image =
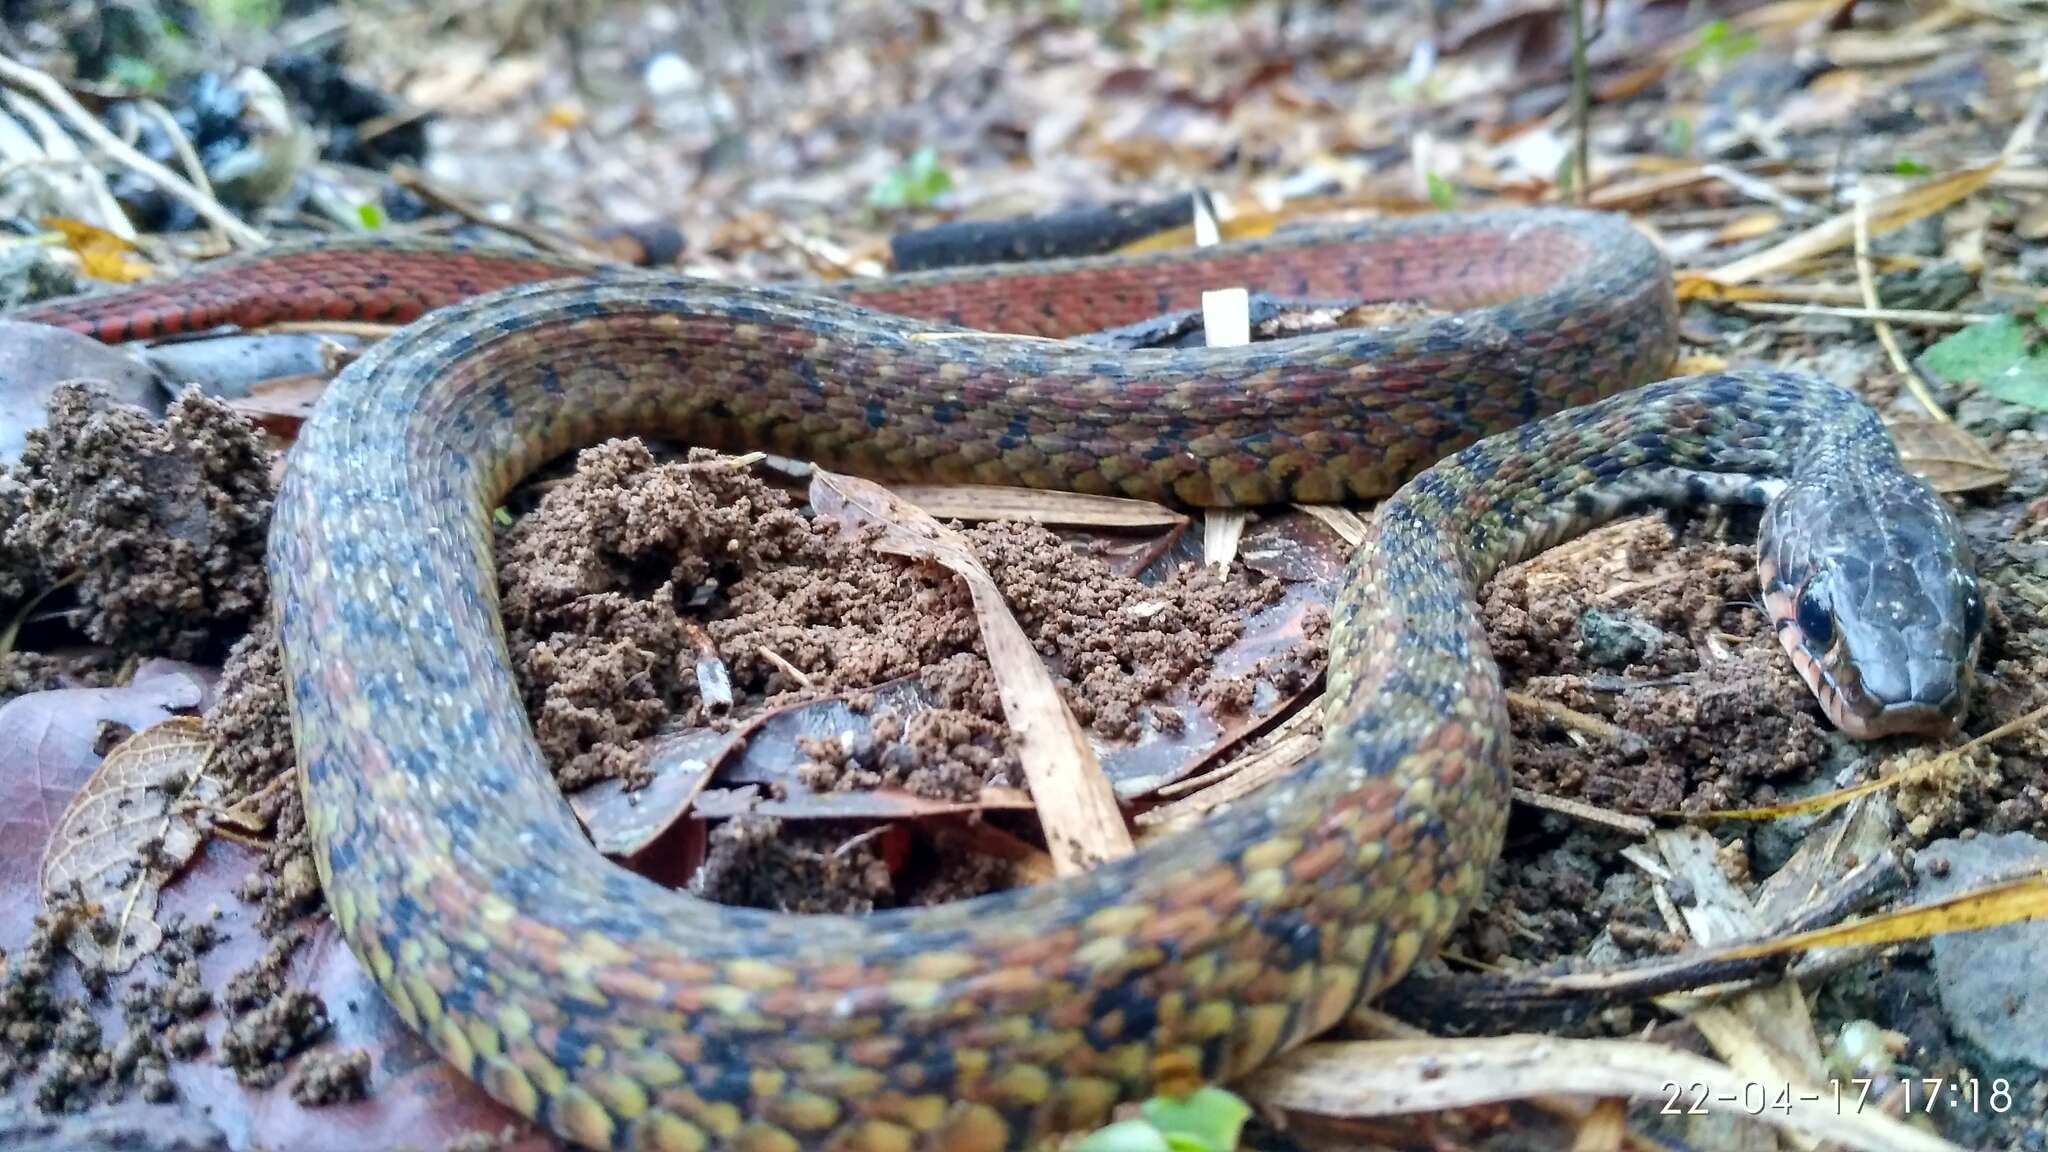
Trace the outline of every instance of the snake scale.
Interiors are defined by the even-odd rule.
[[[1946,508],[1899,464],[1878,417],[1850,393],[1808,377],[1760,370],[1665,381],[1677,343],[1671,274],[1656,248],[1622,218],[1557,209],[1347,225],[1161,256],[1095,258],[791,288],[741,286],[420,242],[343,241],[267,251],[154,285],[38,306],[22,315],[112,340],[294,318],[413,320],[339,375],[298,439],[277,501],[269,560],[311,839],[332,916],[404,1020],[498,1100],[581,1146],[642,1149],[994,1150],[1102,1123],[1119,1103],[1235,1076],[1330,1026],[1438,947],[1502,845],[1509,800],[1509,719],[1473,598],[1495,570],[1634,508],[1762,502],[1765,605],[1831,717],[1856,736],[1939,726],[1961,707],[1983,617],[1969,558]],[[613,866],[593,851],[551,779],[523,715],[496,607],[489,511],[517,481],[565,450],[631,432],[734,450],[766,449],[877,478],[1053,487],[1207,507],[1388,497],[1336,600],[1321,751],[1292,774],[1186,832],[1072,878],[948,905],[854,917],[782,915],[706,904]],[[1236,284],[1304,298],[1424,299],[1448,314],[1406,325],[1318,334],[1239,348],[1118,352],[1052,339],[1198,305],[1202,290]]]

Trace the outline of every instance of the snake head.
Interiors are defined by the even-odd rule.
[[[1765,606],[1782,644],[1835,726],[1854,739],[1873,739],[1907,733],[1941,733],[1951,728],[1965,709],[1985,621],[1985,603],[1961,528],[1939,496],[1922,481],[1894,467],[1841,470],[1791,480],[1766,508],[1759,538],[1759,573]]]

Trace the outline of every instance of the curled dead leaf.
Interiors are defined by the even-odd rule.
[[[111,751],[69,805],[53,831],[41,863],[41,885],[45,901],[73,891],[100,910],[106,929],[71,934],[70,947],[81,964],[111,973],[125,972],[140,957],[155,949],[163,937],[155,916],[160,889],[188,863],[201,842],[200,813],[220,798],[224,785],[204,771],[214,749],[198,717],[175,717],[134,734]]]

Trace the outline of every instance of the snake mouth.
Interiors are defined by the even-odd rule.
[[[1929,704],[1916,701],[1884,705],[1869,713],[1858,713],[1846,707],[1827,709],[1830,720],[1846,735],[1855,740],[1872,740],[1901,735],[1945,735],[1954,729],[1954,712],[1959,711],[1960,699],[1953,698],[1940,704]]]

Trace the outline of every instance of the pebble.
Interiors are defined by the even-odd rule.
[[[1935,937],[1931,942],[1933,967],[1941,1008],[1953,1031],[1994,1061],[2048,1070],[2048,995],[2044,995],[2041,958],[2048,953],[2048,921],[2036,921]],[[1915,902],[1943,899],[2028,870],[2048,868],[2048,843],[2022,832],[1935,841],[1918,853]]]
[[[101,383],[115,400],[143,408],[160,417],[166,409],[165,395],[153,371],[121,351],[81,335],[46,325],[0,320],[0,462],[13,463],[19,460],[29,431],[45,426],[48,403],[57,386],[68,381],[89,380]]]

